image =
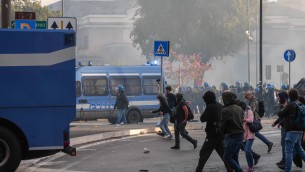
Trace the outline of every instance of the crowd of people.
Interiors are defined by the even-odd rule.
[[[247,172],[253,172],[255,166],[260,158],[260,155],[254,152],[252,147],[256,137],[266,144],[268,154],[272,149],[273,143],[269,140],[257,130],[253,131],[250,126],[256,121],[260,121],[259,108],[260,105],[259,100],[264,100],[268,105],[271,101],[272,110],[265,109],[265,116],[269,118],[271,114],[277,116],[272,126],[281,128],[281,136],[282,156],[281,160],[277,163],[278,168],[285,170],[287,172],[291,171],[293,160],[297,167],[302,167],[302,160],[305,161],[305,153],[302,146],[303,140],[303,132],[305,128],[305,120],[304,123],[304,129],[299,127],[295,122],[300,111],[299,104],[305,105],[305,100],[303,96],[299,96],[299,91],[295,89],[288,90],[290,87],[282,87],[282,90],[276,90],[270,85],[265,85],[263,95],[261,95],[260,87],[254,88],[246,84],[242,87],[238,84],[233,89],[222,83],[219,91],[205,83],[203,88],[198,89],[197,96],[199,92],[204,93],[201,100],[205,104],[196,104],[196,107],[200,106],[200,111],[202,107],[202,114],[200,117],[200,122],[206,122],[206,137],[199,154],[198,164],[196,168],[196,172],[201,172],[211,154],[215,150],[222,160],[227,171],[234,171],[239,172],[243,171],[239,162],[239,156],[240,150],[244,150],[248,167]],[[197,140],[191,137],[185,128],[187,124],[190,111],[195,106],[189,107],[194,101],[190,104],[187,100],[193,90],[182,88],[179,93],[173,95],[171,86],[166,86],[166,95],[160,94],[156,95],[160,103],[160,108],[151,113],[159,113],[162,118],[159,124],[161,131],[159,135],[168,139],[173,139],[173,136],[168,127],[169,122],[174,123],[174,131],[175,145],[171,149],[180,149],[180,135],[192,144],[195,150],[197,147]],[[128,99],[126,102],[126,97],[122,88],[119,87],[117,101],[114,108],[125,109],[128,105]],[[120,124],[122,116],[125,123],[124,112],[120,111],[118,121]],[[274,108],[277,101],[279,105],[278,108]]]
[[[265,113],[265,117],[270,118],[277,115],[275,113],[279,108],[278,97],[278,93],[282,91],[289,91],[289,85],[283,84],[280,88],[276,88],[271,84],[264,84],[260,88],[261,84],[257,84],[255,88],[247,82],[242,83],[240,82],[236,82],[235,85],[229,85],[223,81],[218,88],[214,85],[210,86],[208,82],[204,82],[202,86],[188,87],[180,87],[177,92],[184,94],[185,99],[190,102],[191,109],[195,110],[195,113],[199,113],[199,114],[203,112],[205,108],[205,104],[202,100],[202,97],[206,91],[213,91],[216,95],[216,100],[222,104],[222,98],[221,96],[224,91],[229,90],[236,95],[237,95],[237,99],[245,101],[244,95],[246,91],[250,91],[260,100],[265,102],[265,107],[266,111]],[[262,91],[259,90],[262,89]]]
[[[229,89],[223,90],[221,94],[221,102],[216,91],[212,89],[204,91],[202,99],[205,104],[202,114],[200,118],[201,122],[206,122],[206,137],[199,154],[198,164],[196,168],[196,172],[202,171],[208,159],[215,149],[222,160],[227,171],[243,171],[239,163],[239,156],[240,150],[244,150],[248,167],[247,172],[254,172],[254,168],[261,156],[253,151],[253,145],[255,138],[258,138],[266,144],[268,154],[272,149],[273,143],[258,131],[252,131],[248,125],[252,123],[256,120],[260,121],[260,116],[258,112],[259,104],[258,92],[253,89],[244,90],[243,95],[238,94]],[[303,130],[299,128],[292,122],[298,114],[296,102],[305,103],[304,97],[298,95],[298,90],[292,89],[278,91],[277,95],[280,108],[274,109],[273,113],[278,117],[272,125],[273,127],[277,126],[281,127],[281,133],[282,159],[277,164],[279,168],[287,172],[291,171],[292,161],[299,167],[302,167],[302,160],[305,161],[305,153],[303,147],[301,146],[303,137]],[[174,125],[175,131],[175,144],[171,149],[180,149],[179,134],[193,144],[195,150],[197,146],[197,141],[191,137],[185,129],[187,122],[188,110],[186,101],[183,93],[177,93],[174,100],[174,94],[170,93],[172,87],[168,86],[166,95],[167,101],[172,106],[167,108],[167,112],[171,118],[173,112],[175,115]]]

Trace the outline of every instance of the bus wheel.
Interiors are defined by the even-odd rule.
[[[109,117],[108,119],[109,123],[114,124],[116,124],[116,118],[112,117]]]
[[[20,146],[18,138],[16,137],[14,133],[13,133],[9,130],[3,127],[0,127],[0,171],[15,171],[18,167],[21,161],[22,154],[21,151],[21,146]]]
[[[135,110],[133,110],[129,112],[127,116],[127,122],[130,124],[136,123],[140,122],[141,118],[141,116],[139,112]]]

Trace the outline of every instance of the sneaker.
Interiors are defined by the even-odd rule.
[[[116,124],[116,127],[120,127],[120,124]]]
[[[282,160],[281,161],[276,163],[276,165],[281,165],[286,163],[284,162],[286,161]]]
[[[157,132],[157,134],[163,137],[164,137],[165,133],[164,135],[162,132]]]
[[[254,161],[254,165],[256,165],[257,164],[259,159],[260,159],[260,155],[255,156],[253,157]]]
[[[273,145],[272,141],[268,146],[268,154],[270,152],[273,146]]]
[[[180,146],[176,145],[170,148],[173,149],[178,149],[176,150],[180,149]]]
[[[248,172],[253,172],[254,170],[254,168],[253,167],[249,167],[247,171]]]
[[[285,164],[281,164],[277,166],[279,167],[277,168],[283,169],[281,170],[285,170]]]
[[[169,140],[173,139],[173,136],[169,135],[164,137],[164,138],[168,139]]]

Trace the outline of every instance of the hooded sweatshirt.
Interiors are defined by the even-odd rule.
[[[216,97],[214,92],[210,91],[208,91],[204,94],[203,98],[206,104],[206,106],[205,110],[201,116],[200,118],[201,122],[207,122],[205,130],[207,134],[207,138],[215,137],[219,137],[219,133],[217,133],[218,126],[220,122],[221,116],[221,111],[223,107],[221,104],[216,101]]]
[[[244,132],[243,125],[243,112],[242,108],[236,105],[236,95],[231,92],[225,92],[222,94],[222,98],[224,103],[224,108],[222,109],[221,120],[220,124],[219,129],[222,134],[226,134],[230,135],[241,134]]]

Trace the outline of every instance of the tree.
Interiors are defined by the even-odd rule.
[[[134,27],[130,35],[133,40],[133,45],[142,50],[142,54],[150,57],[153,53],[153,44],[155,40],[169,40],[171,43],[171,48],[176,54],[171,56],[170,59],[173,63],[183,59],[176,57],[181,56],[185,58],[197,57],[198,62],[194,62],[189,65],[189,70],[187,66],[182,66],[190,71],[198,66],[202,67],[201,70],[194,73],[195,74],[201,73],[200,76],[203,76],[206,68],[201,66],[207,65],[211,57],[222,57],[227,56],[239,51],[245,44],[248,38],[245,32],[248,28],[248,23],[256,19],[257,2],[253,1],[249,1],[249,19],[248,16],[247,5],[248,1],[244,0],[190,0],[177,2],[177,0],[156,0],[152,1],[144,0],[138,0],[138,7],[133,18],[134,21],[133,25]],[[182,63],[185,65],[186,61],[192,61],[190,58]],[[200,78],[195,78],[195,82],[199,82]]]
[[[209,69],[212,66],[208,63],[203,63],[201,54],[196,54],[196,53],[189,55],[184,55],[175,53],[177,52],[172,52],[172,57],[173,55],[175,60],[167,60],[167,58],[164,62],[164,70],[168,77],[177,82],[181,83],[185,83],[191,80],[189,78],[193,78],[195,86],[196,85],[201,85],[202,83],[202,79],[205,71]]]
[[[138,8],[133,18],[134,22],[134,28],[130,35],[133,40],[134,47],[138,45],[144,55],[152,54],[153,46],[153,42],[156,40],[171,40],[172,48],[175,52],[184,54],[201,53],[205,56],[204,60],[208,60],[212,57],[229,55],[239,50],[243,45],[247,37],[245,33],[248,28],[247,1],[243,0],[190,0],[177,2],[176,0],[156,0],[152,1],[142,0],[138,0]],[[250,1],[250,15],[252,20],[256,19],[254,13],[256,9],[254,8],[257,2]]]
[[[41,21],[46,21],[48,17],[57,17],[61,16],[61,11],[52,11],[47,8],[49,7],[43,6],[42,7],[40,1],[36,0],[35,1],[27,0],[13,0],[15,1],[11,1],[11,20],[14,20],[15,15],[14,13],[18,11],[31,12],[35,12],[36,16],[36,20]],[[1,18],[1,13],[0,16]]]

